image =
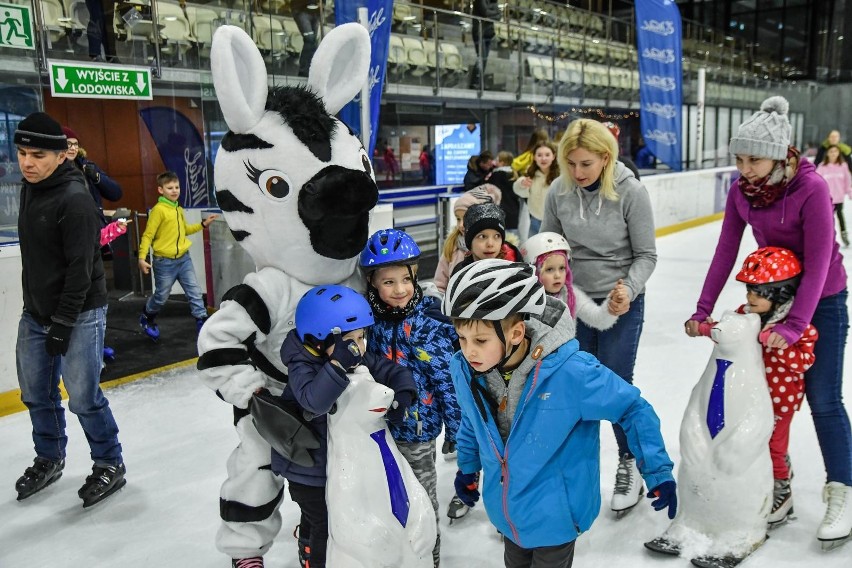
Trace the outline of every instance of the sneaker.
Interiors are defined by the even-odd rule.
[[[26,468],[25,472],[16,482],[15,488],[18,494],[17,499],[19,501],[27,498],[43,489],[60,478],[65,465],[64,458],[57,461],[50,460],[40,457],[36,457],[32,466]]]
[[[774,479],[773,504],[772,509],[768,518],[768,522],[771,528],[786,521],[788,516],[793,513],[793,502],[791,488],[789,479]]]
[[[615,485],[611,503],[611,509],[617,513],[617,518],[621,518],[629,512],[641,500],[644,487],[640,474],[637,467],[635,458],[624,455],[619,458],[619,464],[617,468]]]
[[[825,485],[823,492],[823,500],[828,506],[823,520],[817,532],[817,537],[823,544],[823,549],[829,549],[841,544],[852,537],[852,486],[848,486],[838,482],[830,482]]]
[[[298,556],[301,568],[309,568],[311,552],[309,539],[301,537],[300,525],[297,525],[293,532],[293,536],[298,540]]]
[[[154,316],[152,316],[143,311],[143,312],[140,316],[139,323],[144,333],[153,341],[158,341],[160,334],[158,326],[154,321]]]
[[[113,466],[104,466],[94,465],[92,474],[87,477],[85,482],[78,492],[78,496],[83,500],[83,507],[86,508],[96,504],[117,491],[126,485],[125,475],[126,469],[123,463]]]
[[[236,559],[232,559],[232,568],[263,568],[264,566],[263,557],[252,557],[250,558]]]

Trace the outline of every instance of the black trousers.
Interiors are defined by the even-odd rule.
[[[519,547],[507,537],[504,541],[504,562],[506,568],[571,568],[573,563],[575,540],[562,545],[542,547],[527,549]]]
[[[301,511],[301,516],[299,533],[301,537],[309,541],[310,551],[310,568],[326,568],[326,552],[328,537],[328,513],[325,498],[325,488],[305,485],[290,481],[289,490],[292,500],[297,503]]]

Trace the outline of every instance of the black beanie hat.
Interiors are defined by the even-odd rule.
[[[493,203],[473,204],[467,211],[464,216],[463,222],[465,231],[465,243],[468,249],[471,250],[473,240],[477,234],[487,229],[493,229],[499,232],[503,240],[505,240],[505,213],[499,206]]]
[[[36,112],[29,115],[19,123],[14,135],[14,143],[20,146],[46,150],[61,151],[67,150],[67,139],[62,130],[61,125],[45,112]]]

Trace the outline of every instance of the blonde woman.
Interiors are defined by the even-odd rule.
[[[572,250],[571,268],[576,286],[599,304],[607,300],[610,313],[620,317],[614,326],[603,332],[578,321],[576,335],[581,349],[594,355],[605,365],[631,384],[644,317],[644,285],[655,269],[657,259],[652,208],[647,190],[618,159],[617,142],[605,126],[595,120],[581,119],[571,123],[559,143],[556,155],[561,176],[554,181],[546,198],[541,230],[564,234]],[[641,500],[643,483],[623,430],[613,424],[619,452],[619,462],[611,508],[620,518]],[[619,282],[623,282],[627,293],[609,294]]]

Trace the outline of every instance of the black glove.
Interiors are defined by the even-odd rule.
[[[82,169],[85,176],[89,177],[94,183],[99,183],[100,179],[100,175],[96,166],[92,163],[85,163]]]
[[[443,455],[452,454],[456,452],[456,442],[454,441],[444,440],[441,451]]]
[[[392,424],[397,426],[401,426],[404,420],[406,412],[410,408],[413,398],[411,392],[406,390],[395,393],[394,400],[391,407],[386,413],[387,420]]]
[[[53,321],[48,330],[45,345],[45,349],[50,356],[66,355],[69,347],[69,341],[73,328]]]
[[[363,358],[358,345],[353,339],[345,339],[340,335],[335,335],[334,348],[330,356],[330,360],[336,361],[342,367],[347,371],[351,371],[361,363]]]
[[[480,492],[478,491],[479,473],[464,474],[458,469],[454,483],[456,494],[463,503],[469,507],[473,507],[480,497]]]

